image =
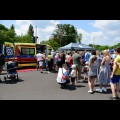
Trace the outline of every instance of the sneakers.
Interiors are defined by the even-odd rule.
[[[91,90],[89,90],[88,93],[93,94],[93,91]]]
[[[117,95],[116,97],[112,97],[112,100],[120,100],[120,99]]]
[[[101,89],[105,92],[107,92],[107,89],[104,87]]]
[[[101,90],[101,88],[96,89],[96,91],[101,93],[104,92],[102,91],[107,92],[107,89],[104,87],[103,86]]]
[[[116,96],[117,100],[120,100],[120,97],[117,96],[117,98]]]
[[[96,88],[96,91],[102,93],[102,89],[98,88],[97,90]]]

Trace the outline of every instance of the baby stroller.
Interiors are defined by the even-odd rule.
[[[7,77],[4,77],[5,82],[7,82],[7,79],[12,79],[10,80],[14,79],[18,80],[18,74],[16,69],[18,66],[19,65],[15,62],[9,61],[7,64]]]

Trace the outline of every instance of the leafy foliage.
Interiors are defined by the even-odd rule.
[[[101,51],[109,49],[113,49],[120,46],[120,43],[117,44],[112,46],[104,45],[105,46],[101,45],[103,46],[99,45],[94,45],[94,46],[97,50]],[[93,45],[91,44],[88,45],[91,47],[93,47]]]
[[[32,43],[33,41],[32,40],[32,36],[28,35],[20,35],[22,36],[17,36],[16,38],[16,42],[21,43]]]
[[[76,42],[81,43],[82,39],[82,34],[80,33],[77,35]]]
[[[32,38],[34,34],[34,30],[32,25],[30,24],[28,31],[28,35],[32,36]]]
[[[68,44],[72,42],[76,42],[77,35],[77,31],[75,27],[73,25],[67,24],[57,24],[56,29],[55,29],[53,34],[52,35],[53,38],[56,43],[60,45],[60,47]]]

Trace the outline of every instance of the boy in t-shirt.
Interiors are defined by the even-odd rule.
[[[76,73],[76,66],[74,65],[71,66],[72,70],[71,73],[70,73],[72,85],[75,86]]]

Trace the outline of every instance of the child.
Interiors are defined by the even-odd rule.
[[[85,81],[87,77],[88,79],[88,76],[89,64],[90,63],[86,62],[84,68],[84,72],[85,76],[84,74],[84,79]]]
[[[75,86],[76,73],[76,65],[73,65],[71,66],[72,70],[70,74],[71,76],[71,81],[73,86]]]
[[[62,69],[62,77],[61,81],[63,81],[59,84],[61,84],[61,87],[62,89],[66,87],[68,83],[69,84],[70,83],[69,74],[68,67],[67,69],[67,64],[63,64]]]

